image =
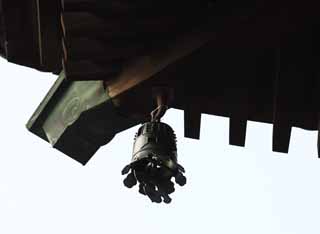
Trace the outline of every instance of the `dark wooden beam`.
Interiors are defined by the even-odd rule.
[[[239,83],[239,87],[231,89],[231,93],[228,95],[233,98],[230,102],[230,108],[229,131],[229,144],[232,145],[245,147],[245,144],[247,125],[247,121],[249,118],[249,86],[245,85],[241,86]],[[246,84],[251,77],[247,77],[243,79]],[[243,73],[248,74],[249,73]]]
[[[136,18],[148,16],[154,16],[175,15],[181,17],[188,18],[194,21],[199,17],[203,16],[203,9],[207,7],[205,2],[197,1],[199,2],[192,1],[188,2],[184,2],[183,5],[178,1],[134,1],[136,2],[113,0],[108,1],[94,0],[61,0],[62,7],[64,11],[74,12],[79,11],[84,11],[97,12],[109,16],[118,16],[122,18],[130,17]],[[194,17],[189,17],[191,12]]]
[[[36,7],[34,1],[28,2],[21,1],[17,0],[2,0],[2,11],[1,16],[3,20],[5,32],[4,43],[5,56],[8,61],[14,63],[39,69],[41,69],[40,64],[38,38],[38,30],[36,18]]]
[[[118,38],[125,37],[134,37],[141,36],[142,40],[144,35],[148,37],[151,33],[154,37],[156,33],[158,36],[167,37],[170,32],[171,36],[175,34],[179,31],[179,27],[178,18],[175,16],[164,16],[156,18],[139,19],[117,18],[105,18],[92,12],[85,12],[63,12],[61,18],[61,22],[63,29],[64,36],[67,38],[74,37],[79,37],[87,35],[94,36]]]
[[[186,104],[186,106],[184,110],[184,133],[185,137],[190,138],[196,139],[200,139],[201,118],[201,110],[199,106],[202,104],[198,103],[194,103],[190,102]]]
[[[318,156],[320,159],[320,113],[319,111],[318,120],[318,135],[317,144]]]
[[[316,93],[315,97],[316,99],[315,104],[316,102],[316,107],[317,107],[315,111],[316,111],[318,116],[317,121],[317,127],[318,135],[317,144],[318,156],[320,159],[320,107],[318,103],[319,103],[320,99],[320,73],[318,68],[319,56],[314,64],[315,71],[316,77]],[[320,55],[320,48],[318,45],[318,43],[317,43],[318,55]]]
[[[228,61],[232,61],[237,65],[232,67],[234,71],[240,79],[233,79],[233,80],[229,85],[230,87],[227,91],[226,99],[230,106],[229,142],[230,145],[232,145],[244,147],[246,139],[247,123],[250,117],[250,115],[256,111],[251,104],[254,100],[251,100],[256,92],[257,84],[261,78],[257,72],[257,68],[258,64],[261,64],[261,59],[260,54],[264,54],[263,49],[249,49],[239,48],[233,50],[234,56]],[[244,60],[244,54],[246,55]]]
[[[314,96],[315,100],[314,104],[316,108],[315,107],[315,111],[317,114],[317,129],[318,133],[317,146],[318,156],[320,159],[320,104],[319,106],[320,98],[320,73],[319,69],[320,59],[320,48],[319,43],[320,37],[318,25],[319,24],[314,24],[311,35],[312,37],[312,50],[314,55],[315,55],[313,59],[313,71],[315,75],[315,85],[316,87]],[[320,19],[318,19],[318,23],[320,22]]]
[[[98,64],[91,60],[82,60],[80,61],[75,61],[77,62],[71,61],[63,61],[63,66],[66,76],[67,79],[72,81],[91,80],[109,80],[109,79],[114,77],[120,72],[121,68],[120,64],[115,64],[108,62],[104,64]]]
[[[277,73],[275,82],[274,111],[273,144],[273,151],[288,153],[290,140],[291,131],[292,127],[300,127],[307,126],[308,129],[316,129],[317,125],[313,123],[316,118],[315,106],[319,105],[314,94],[316,87],[317,79],[314,74],[318,70],[314,68],[315,58],[315,50],[314,46],[318,44],[318,42],[313,41],[312,32],[309,28],[300,28],[301,31],[288,34],[287,37],[283,37],[282,45],[278,50],[276,54],[276,69]],[[301,125],[302,121],[306,124]]]
[[[272,150],[276,152],[288,153],[289,149],[291,133],[292,125],[292,117],[289,112],[292,106],[291,93],[291,88],[290,84],[293,79],[292,75],[292,61],[289,56],[288,49],[280,49],[275,51],[275,73],[274,100],[273,123],[273,133]]]
[[[61,45],[61,36],[60,17],[61,8],[59,0],[46,1],[36,0],[37,8],[37,14],[38,30],[39,38],[38,36],[39,44],[39,48],[41,63],[42,66],[49,71],[57,73],[61,71],[61,56],[62,52]]]
[[[239,115],[233,115],[230,117],[229,128],[229,144],[231,145],[240,146],[244,147],[245,145],[246,134],[247,126],[247,117],[241,115],[241,114]]]
[[[119,75],[109,82],[108,88],[110,97],[114,98],[142,83],[153,78],[157,74],[169,66],[191,54],[206,44],[214,35],[213,33],[195,31],[190,33],[181,35],[164,48],[160,48],[145,56],[142,56],[129,63],[124,67]]]
[[[276,111],[274,118],[273,129],[273,145],[272,150],[276,152],[288,153],[289,151],[290,140],[291,134],[292,125],[290,123],[290,117],[288,113]]]
[[[75,38],[70,41],[62,40],[64,51],[64,55],[67,60],[78,60],[91,59],[93,60],[98,59],[102,59],[106,61],[108,60],[121,59],[127,59],[135,57],[141,55],[145,52],[143,43],[123,41],[107,41],[99,40],[95,38],[89,38],[84,37],[80,38]]]

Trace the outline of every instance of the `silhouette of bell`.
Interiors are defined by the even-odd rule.
[[[157,121],[152,121],[144,124],[140,127],[135,137],[132,160],[130,164],[125,167],[122,171],[122,175],[129,173],[129,174],[124,181],[125,187],[132,188],[138,181],[139,185],[139,193],[148,196],[152,202],[160,203],[161,202],[170,203],[172,199],[168,196],[175,191],[174,184],[171,180],[174,176],[175,182],[181,186],[185,185],[186,179],[182,173],[185,173],[184,169],[177,161],[177,152],[176,137],[172,128],[167,124]]]

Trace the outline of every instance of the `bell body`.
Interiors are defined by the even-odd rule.
[[[176,137],[172,128],[168,125],[164,123],[160,122],[147,122],[141,126],[136,135],[133,150],[132,164],[136,164],[140,161],[144,159],[152,159],[159,162],[164,166],[174,173],[178,168],[177,163],[177,154]]]
[[[182,186],[186,183],[186,179],[183,174],[184,170],[182,166],[177,163],[177,152],[176,137],[172,128],[168,125],[161,122],[156,121],[152,122],[147,122],[140,127],[136,135],[133,150],[132,162],[123,169],[122,174],[128,174],[124,181],[126,187],[131,188],[139,182],[139,192],[144,195],[148,196],[152,202],[160,203],[162,201],[166,203],[170,203],[172,199],[168,196],[175,191],[174,184],[170,179],[175,178],[176,183]]]

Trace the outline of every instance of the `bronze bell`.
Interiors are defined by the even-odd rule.
[[[125,167],[122,172],[123,175],[129,173],[127,177],[123,180],[126,187],[131,188],[139,182],[139,192],[144,195],[148,196],[151,200],[153,202],[161,203],[163,201],[166,203],[170,203],[172,199],[168,196],[175,191],[174,184],[171,180],[173,176],[177,184],[181,186],[186,185],[186,178],[183,174],[185,171],[183,167],[177,163],[177,153],[176,136],[173,130],[169,125],[159,121],[152,121],[144,124],[140,127],[135,137],[132,160],[130,164]]]

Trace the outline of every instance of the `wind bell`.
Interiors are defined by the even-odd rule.
[[[185,171],[183,167],[177,162],[177,153],[176,136],[172,128],[167,124],[160,122],[161,117],[163,116],[168,108],[168,106],[162,104],[162,102],[158,102],[158,106],[151,114],[151,121],[143,124],[139,129],[135,136],[132,159],[131,163],[122,170],[123,175],[128,174],[124,181],[124,185],[129,188],[133,187],[138,183],[140,193],[149,197],[152,202],[161,203],[161,202],[170,203],[172,199],[168,196],[175,191],[174,184],[171,179],[174,178],[176,183],[183,187],[186,183],[186,178],[183,174]]]

